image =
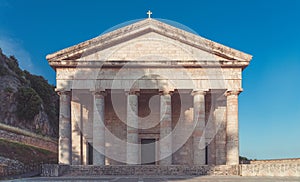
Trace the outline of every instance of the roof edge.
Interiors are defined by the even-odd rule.
[[[120,36],[125,34],[127,36],[136,34],[147,29],[147,28],[157,33],[170,38],[175,39],[181,42],[189,45],[203,50],[219,56],[226,57],[229,59],[236,60],[246,61],[250,62],[253,56],[249,54],[240,51],[221,44],[202,37],[200,36],[178,28],[160,21],[150,18],[145,19],[137,22],[104,34],[83,42],[78,44],[58,51],[47,55],[46,58],[49,62],[53,61],[62,60],[71,57],[67,55],[75,55],[80,54],[86,51],[90,48],[92,49],[93,45],[109,43],[109,42],[118,40],[118,37],[120,40]]]

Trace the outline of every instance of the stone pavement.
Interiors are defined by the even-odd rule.
[[[78,182],[89,181],[89,182],[93,181],[102,182],[159,182],[157,181],[164,182],[300,182],[300,177],[250,177],[228,176],[201,176],[197,177],[193,176],[189,177],[188,176],[182,177],[170,177],[166,176],[148,177],[136,177],[132,176],[128,177],[122,176],[105,176],[101,177],[50,177],[52,178],[46,177],[41,177],[22,179],[8,180],[6,181],[18,182],[16,181],[29,182],[33,181],[40,182],[38,181],[47,182],[52,182],[54,181],[59,182],[74,181]]]

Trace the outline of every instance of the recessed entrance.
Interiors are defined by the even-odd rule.
[[[155,162],[156,150],[155,145],[156,139],[141,139],[141,161],[142,165],[153,165],[157,164]]]

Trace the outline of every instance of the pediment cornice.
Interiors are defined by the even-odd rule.
[[[252,58],[252,56],[250,55],[215,42],[194,34],[178,28],[156,20],[149,18],[144,20],[143,20],[121,28],[81,43],[59,51],[52,54],[47,55],[46,59],[47,59],[52,67],[56,67],[60,61],[67,62],[77,61],[76,60],[84,55],[91,54],[96,51],[102,50],[126,41],[130,40],[148,33],[153,32],[196,48],[218,56],[223,58],[228,61],[228,60],[237,65],[242,63],[243,68],[247,66]],[[74,63],[68,63],[65,65],[71,65]]]

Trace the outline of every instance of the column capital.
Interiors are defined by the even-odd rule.
[[[91,91],[92,94],[97,97],[98,96],[104,96],[102,97],[106,96],[107,96],[107,95],[106,91],[100,90],[102,91],[98,90],[94,90],[96,91]]]
[[[140,94],[140,90],[136,89],[132,89],[134,90],[125,90],[125,94],[128,95],[135,95],[139,96]]]
[[[64,95],[72,96],[71,95],[71,91],[65,90],[55,90],[59,96]]]
[[[174,90],[159,90],[159,95],[172,95],[174,92]]]
[[[208,92],[208,90],[202,89],[204,90],[197,89],[196,91],[196,89],[192,91],[191,94],[192,96],[199,95],[206,95]]]
[[[227,90],[224,95],[227,97],[227,96],[234,95],[238,96],[243,90],[241,89],[239,90]]]

